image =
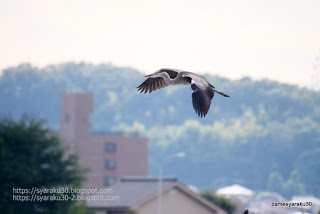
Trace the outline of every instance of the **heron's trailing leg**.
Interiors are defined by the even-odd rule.
[[[220,92],[214,89],[214,91],[221,95],[225,97],[230,97],[230,96],[222,92]]]

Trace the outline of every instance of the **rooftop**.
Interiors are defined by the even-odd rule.
[[[107,200],[102,200],[88,201],[88,207],[100,210],[116,212],[125,212],[130,209],[137,209],[142,206],[151,202],[152,203],[158,197],[159,179],[152,177],[123,177],[121,180],[111,187],[112,191],[106,191],[109,193],[98,193],[96,196]],[[191,190],[186,186],[177,181],[177,178],[173,177],[163,178],[162,194],[169,193],[173,190],[185,195],[188,199],[184,202],[189,204],[192,200],[194,204],[195,203],[204,207],[208,210],[213,213],[222,214],[226,214],[226,212]],[[118,200],[109,200],[105,198],[111,198],[114,196],[118,198]],[[177,208],[180,206],[176,204]],[[171,194],[166,194],[170,196]]]
[[[88,202],[89,207],[93,207],[97,208],[102,207],[130,207],[142,200],[153,194],[157,193],[158,189],[158,178],[142,177],[123,177],[121,180],[111,187],[113,193],[108,193],[98,194],[105,197],[114,196],[119,196],[121,200],[102,200],[92,201]],[[177,182],[177,178],[163,178],[163,188],[172,183]]]

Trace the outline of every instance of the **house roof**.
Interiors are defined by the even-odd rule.
[[[240,185],[236,184],[233,185],[229,186],[228,186],[217,190],[217,194],[222,195],[241,195],[252,196],[254,194],[253,191]]]
[[[112,207],[130,207],[146,198],[152,194],[157,193],[158,187],[158,179],[154,178],[148,178],[131,177],[127,177],[120,179],[122,180],[111,187],[113,193],[100,193],[96,196],[103,196],[105,199],[111,196],[119,196],[120,200],[103,200],[89,201],[88,204],[89,207],[101,208]],[[169,184],[174,182],[178,179],[174,178],[163,178],[163,187],[165,187]]]
[[[119,196],[119,200],[103,200],[89,201],[88,206],[92,208],[131,208],[135,208],[139,207],[148,202],[158,197],[158,178],[124,178],[113,186],[112,187],[112,194],[108,193],[100,194],[97,195],[111,196],[109,195]],[[180,191],[197,202],[208,208],[208,209],[220,214],[226,214],[226,212],[199,195],[190,190],[185,186],[178,182],[176,178],[164,178],[163,183],[162,194],[174,188],[178,189]]]

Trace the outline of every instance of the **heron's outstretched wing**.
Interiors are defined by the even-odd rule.
[[[159,77],[155,78],[149,78],[144,81],[141,85],[137,87],[141,94],[142,92],[146,93],[149,92],[149,93],[158,89],[163,88],[167,86],[168,86],[165,82],[162,77]]]
[[[205,117],[209,109],[211,104],[211,100],[214,95],[214,90],[210,87],[204,89],[201,87],[197,87],[199,86],[195,83],[193,83],[192,82],[191,87],[193,91],[192,96],[192,100],[194,109],[198,115],[198,116],[203,117]]]
[[[191,78],[191,89],[193,90],[192,97],[193,108],[200,117],[205,117],[210,107],[212,98],[213,98],[214,94],[214,88],[203,76],[195,74],[190,72],[187,72],[182,76]]]

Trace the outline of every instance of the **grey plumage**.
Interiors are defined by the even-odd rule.
[[[209,83],[206,78],[201,75],[190,72],[173,69],[168,69],[164,68],[151,74],[144,77],[149,77],[141,85],[137,87],[141,94],[143,92],[145,93],[154,91],[158,89],[163,88],[170,85],[182,84],[187,85],[191,85],[191,89],[193,90],[192,97],[193,108],[200,117],[205,117],[210,107],[211,101],[214,95],[214,91],[221,95],[227,97],[231,97],[223,92],[216,91],[214,86]]]

